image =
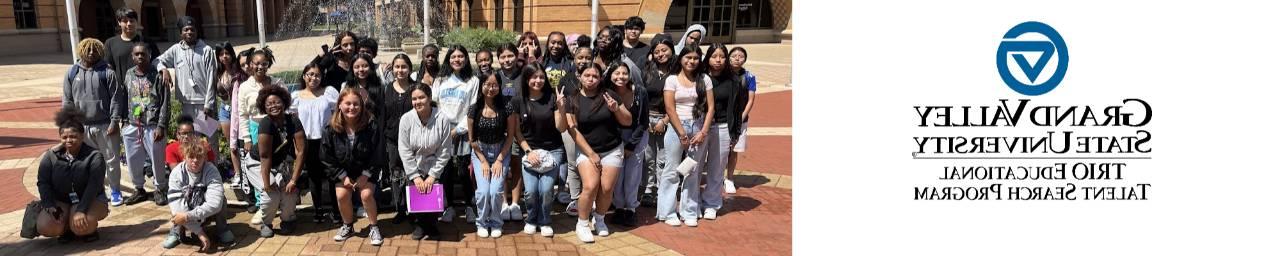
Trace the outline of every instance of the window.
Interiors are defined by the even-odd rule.
[[[34,0],[13,0],[14,15],[18,29],[33,29],[37,28],[35,7]]]
[[[495,17],[494,22],[494,30],[502,30],[503,26],[504,19],[503,14],[504,10],[503,1],[501,0],[494,0],[494,13]]]
[[[773,12],[769,0],[739,0],[736,8],[737,12],[735,28],[764,29],[772,28],[772,17]]]
[[[677,30],[684,31],[688,26],[687,24],[688,0],[674,0],[670,5],[664,27],[665,30]]]

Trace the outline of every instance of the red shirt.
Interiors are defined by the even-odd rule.
[[[173,165],[182,162],[184,159],[183,155],[181,151],[180,143],[177,140],[168,144],[165,149],[166,161],[167,165]],[[207,141],[204,141],[203,144],[206,149],[207,153],[208,161],[215,161],[215,155],[209,145]]]

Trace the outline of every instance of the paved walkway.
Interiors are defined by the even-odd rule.
[[[786,44],[745,45],[752,57],[748,65],[761,81],[759,98],[748,133],[749,151],[742,155],[735,180],[740,188],[738,193],[728,197],[719,219],[701,222],[698,228],[671,227],[653,220],[653,208],[640,208],[642,226],[634,228],[611,227],[615,233],[592,244],[581,244],[571,229],[574,219],[558,211],[553,214],[557,235],[552,238],[516,234],[522,227],[522,223],[509,223],[504,227],[505,235],[498,239],[475,238],[475,227],[460,220],[442,227],[444,241],[408,241],[409,226],[389,224],[390,214],[380,216],[387,240],[382,247],[371,247],[363,237],[357,237],[345,242],[334,242],[330,238],[337,229],[332,225],[304,222],[296,235],[263,239],[249,223],[250,215],[241,207],[229,207],[232,228],[238,239],[237,244],[223,251],[226,255],[389,255],[403,254],[434,255],[783,255],[791,253],[791,121],[790,45]],[[62,55],[50,56],[27,56],[0,62],[0,194],[6,195],[0,201],[0,255],[61,255],[65,254],[106,255],[185,255],[194,253],[195,246],[188,244],[167,251],[158,245],[170,226],[168,209],[148,203],[113,208],[110,216],[102,222],[102,240],[92,243],[57,244],[53,239],[20,239],[17,233],[23,206],[37,195],[34,184],[38,156],[58,141],[56,129],[52,128],[52,115],[60,105],[61,86],[59,78],[66,68]],[[331,39],[323,37],[309,37],[270,43],[279,56],[298,56],[282,59],[277,71],[297,68],[307,61],[314,47]],[[304,209],[299,215],[299,220],[310,220],[311,212]],[[388,59],[394,55],[383,52],[381,58]],[[355,225],[362,228],[367,222],[363,220]]]

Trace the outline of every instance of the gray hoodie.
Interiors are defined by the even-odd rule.
[[[172,46],[155,59],[158,70],[164,70],[168,68],[175,68],[173,74],[177,87],[176,94],[179,101],[185,105],[197,105],[209,109],[215,108],[216,82],[217,76],[214,74],[218,65],[215,51],[202,40],[197,40],[196,44],[192,46],[181,42]]]
[[[221,211],[224,197],[221,177],[217,169],[210,163],[204,163],[201,173],[190,173],[185,162],[177,165],[170,173],[168,194],[169,206],[173,212],[186,212],[191,220],[203,220]],[[185,195],[201,184],[205,190],[203,203],[193,207],[187,206]]]
[[[125,116],[127,105],[126,91],[118,85],[122,84],[117,81],[118,77],[105,61],[100,60],[92,67],[85,67],[79,62],[70,68],[64,79],[63,90],[62,106],[76,106],[86,114],[85,125],[97,125],[120,121]]]

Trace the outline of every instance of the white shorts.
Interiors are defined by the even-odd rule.
[[[609,151],[601,153],[602,152],[596,152],[600,156],[601,165],[606,166],[619,168],[623,168],[623,146],[621,143],[619,146]],[[583,153],[580,149],[577,153],[576,164],[581,165],[582,163],[590,161],[589,157]]]
[[[740,153],[745,152],[747,143],[747,135],[746,130],[747,132],[748,123],[744,122],[741,126],[742,131],[737,141],[737,144],[733,147],[732,151]]]

